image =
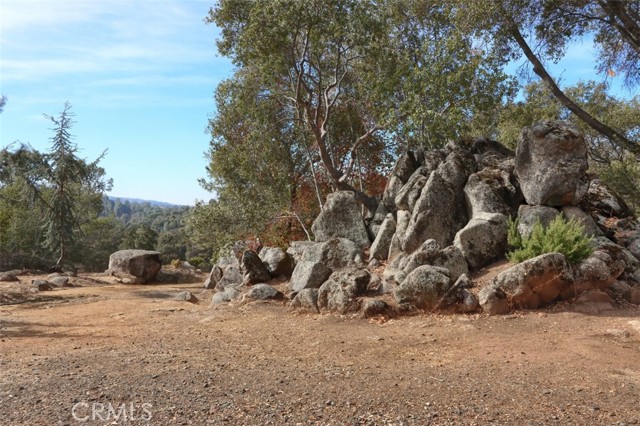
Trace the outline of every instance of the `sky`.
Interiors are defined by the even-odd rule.
[[[218,83],[233,72],[228,60],[217,55],[215,41],[218,34],[216,27],[202,22],[214,0],[0,0],[0,92],[9,98],[0,116],[0,148],[19,140],[43,152],[49,149],[52,123],[42,115],[58,115],[67,100],[71,103],[76,122],[71,132],[83,158],[94,160],[107,148],[107,154],[100,164],[115,184],[109,195],[162,201],[191,206],[195,200],[209,200],[213,195],[200,187],[197,180],[206,176],[206,152],[210,138],[206,131],[207,121],[214,111],[213,93]]]
[[[232,63],[217,54],[215,42],[218,32],[215,26],[202,22],[214,0],[0,0],[0,92],[9,98],[0,119],[0,148],[20,140],[43,152],[49,149],[52,124],[42,114],[57,115],[67,100],[71,103],[76,122],[72,130],[82,158],[93,160],[107,148],[107,154],[101,163],[115,183],[109,195],[162,201],[190,206],[197,200],[209,200],[213,195],[200,187],[197,180],[206,176],[207,122],[214,112],[213,93],[218,83],[233,73]],[[549,68],[565,84],[573,84],[579,80],[594,77],[594,49],[590,42],[570,44],[565,60]],[[518,61],[508,68],[514,72],[523,61]],[[616,92],[623,96],[630,96],[618,86]]]

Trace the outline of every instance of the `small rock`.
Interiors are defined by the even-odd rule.
[[[230,302],[238,297],[240,293],[236,288],[232,287],[227,287],[224,291],[215,293],[212,299],[212,305],[216,305]]]
[[[284,294],[279,291],[271,286],[263,283],[260,283],[253,286],[245,295],[246,298],[254,300],[280,299],[284,298]]]
[[[16,275],[10,272],[3,272],[5,273],[0,273],[0,282],[15,282],[19,281],[19,280]]]
[[[365,318],[370,318],[376,316],[384,315],[388,313],[391,307],[384,301],[379,299],[365,299],[362,304],[362,316]]]
[[[39,291],[47,291],[52,290],[53,286],[48,282],[44,280],[35,279],[37,280],[31,280],[31,285]]]
[[[617,329],[606,329],[606,334],[614,337],[621,338],[625,339],[630,337],[630,335],[629,331],[625,330]]]
[[[290,307],[298,310],[316,313],[319,313],[318,302],[318,288],[306,288],[298,292],[295,296],[290,303]]]
[[[198,303],[199,299],[189,291],[182,291],[175,296],[174,300],[181,301],[186,301],[192,303]]]
[[[49,277],[48,276],[47,280],[49,283],[54,285],[58,287],[68,287],[69,285],[69,277],[60,275],[57,276]]]

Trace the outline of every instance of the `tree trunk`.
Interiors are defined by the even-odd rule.
[[[521,49],[529,61],[533,66],[533,70],[545,83],[554,97],[564,106],[590,127],[611,140],[612,142],[633,153],[640,156],[640,145],[636,144],[614,129],[603,123],[588,113],[569,98],[558,86],[552,77],[547,71],[542,63],[526,42],[513,18],[508,15],[506,19],[509,32]]]

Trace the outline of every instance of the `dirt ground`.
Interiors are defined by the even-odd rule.
[[[21,283],[0,285],[0,425],[150,424],[157,425],[482,425],[486,424],[527,425],[640,425],[640,310],[629,306],[600,312],[596,309],[580,313],[570,305],[500,317],[477,315],[421,315],[384,320],[293,313],[281,302],[210,307],[211,291],[204,291],[200,284],[128,286],[115,283],[109,278],[98,275],[72,279],[79,287],[29,294],[31,276],[21,276]],[[200,298],[198,305],[171,299],[186,288]]]

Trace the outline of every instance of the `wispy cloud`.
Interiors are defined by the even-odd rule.
[[[170,72],[173,67],[184,69],[190,65],[210,61],[214,58],[213,27],[205,27],[202,19],[206,13],[205,3],[201,2],[203,8],[185,8],[185,2],[164,0],[135,2],[116,0],[95,2],[91,1],[74,1],[60,2],[29,0],[4,0],[0,5],[0,25],[2,29],[0,36],[2,61],[0,65],[1,78],[5,84],[14,80],[40,80],[65,74],[75,75],[93,73],[105,74],[154,70]]]

